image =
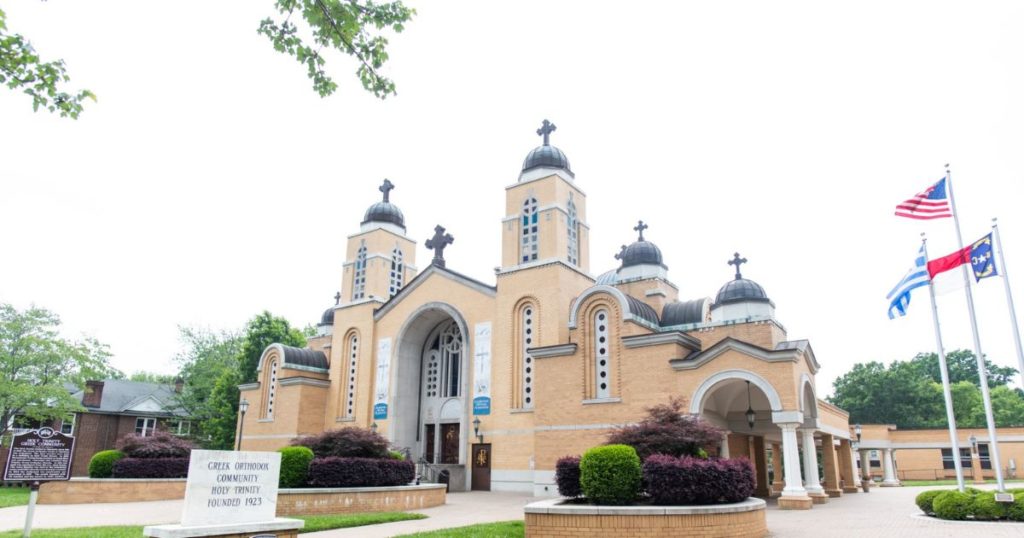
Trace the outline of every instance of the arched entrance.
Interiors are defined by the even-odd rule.
[[[453,306],[443,303],[429,303],[416,310],[407,320],[398,334],[396,363],[391,384],[395,389],[391,397],[394,409],[388,436],[395,446],[408,449],[413,459],[418,462],[427,462],[435,472],[448,470],[452,491],[468,490],[468,475],[465,469],[468,437],[469,395],[468,375],[469,371],[469,343],[467,325],[462,315]]]

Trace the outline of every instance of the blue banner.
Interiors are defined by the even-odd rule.
[[[374,419],[386,419],[387,417],[388,407],[386,403],[380,403],[374,405]]]
[[[970,257],[973,273],[977,281],[989,277],[999,275],[994,262],[992,248],[992,234],[990,233],[974,243],[971,248]]]
[[[473,415],[489,415],[491,407],[491,398],[482,396],[474,398],[473,403]]]

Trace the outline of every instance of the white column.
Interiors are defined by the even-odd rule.
[[[814,440],[814,429],[801,429],[803,440],[803,444],[804,482],[806,491],[810,495],[825,495],[823,488],[820,484],[818,472],[816,448]]]
[[[885,449],[884,452],[883,461],[884,477],[882,485],[885,486],[899,486],[900,483],[895,474],[895,468],[893,458],[893,449]]]
[[[802,483],[800,468],[800,462],[798,442],[796,432],[799,423],[779,423],[782,434],[782,441],[784,476],[785,486],[780,495],[787,497],[807,497],[807,492]]]
[[[721,445],[720,456],[722,458],[730,458],[729,445],[729,433],[727,432],[723,434]]]
[[[850,454],[850,462],[851,466],[850,471],[852,477],[852,482],[853,486],[860,487],[861,485],[861,481],[860,474],[857,469],[856,454],[853,449],[852,442],[849,446]]]
[[[871,471],[870,452],[869,448],[860,450],[861,462],[861,477],[868,477],[869,485],[874,486],[875,484]]]

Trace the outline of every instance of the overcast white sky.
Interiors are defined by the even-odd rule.
[[[457,239],[445,253],[449,267],[490,283],[499,260],[504,187],[515,182],[523,157],[540,142],[534,132],[545,117],[559,126],[551,141],[566,152],[588,201],[593,270],[613,269],[619,245],[632,241],[637,218],[651,224],[645,236],[659,245],[683,298],[712,296],[734,273],[726,262],[736,250],[749,259],[743,274],[765,286],[791,338],[809,338],[820,362],[819,396],[857,361],[906,359],[935,347],[925,291],[915,292],[908,319],[888,321],[885,295],[910,266],[922,231],[928,231],[934,256],[956,248],[951,220],[921,223],[893,216],[894,205],[938,180],[951,162],[965,242],[989,232],[990,217],[999,216],[1009,269],[1024,307],[1024,220],[1021,209],[1024,133],[1024,5],[1016,2],[701,2],[412,2],[419,14],[392,43],[387,71],[398,83],[399,96],[380,102],[361,89],[347,56],[328,62],[340,90],[327,100],[316,96],[302,66],[274,50],[256,30],[272,1],[86,2],[3,1],[10,30],[30,36],[41,56],[66,60],[74,88],[87,87],[99,96],[77,122],[33,111],[26,96],[0,89],[0,300],[24,308],[34,303],[61,314],[68,337],[87,333],[110,345],[118,369],[173,372],[179,324],[235,329],[264,308],[300,326],[317,321],[339,287],[346,235],[353,233],[385,176],[397,185],[391,199],[403,209],[421,269],[430,261],[423,242],[439,222]],[[983,349],[997,364],[1017,366],[1002,283],[992,278],[975,289]],[[961,292],[942,296],[938,302],[948,349],[972,346]]]

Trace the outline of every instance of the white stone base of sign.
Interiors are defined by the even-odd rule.
[[[275,520],[264,522],[218,525],[208,525],[187,527],[177,524],[146,526],[143,530],[143,536],[155,538],[188,538],[222,536],[243,534],[254,535],[301,529],[305,522],[297,519],[275,518]]]

